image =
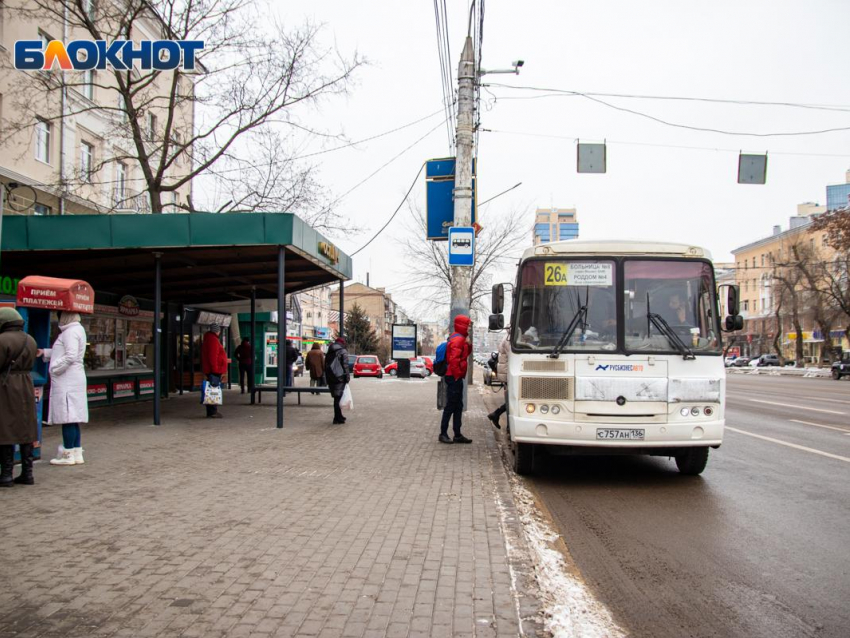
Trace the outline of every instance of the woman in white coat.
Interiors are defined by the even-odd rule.
[[[39,350],[38,355],[49,361],[50,389],[48,424],[62,424],[63,445],[59,447],[58,457],[49,461],[54,465],[76,465],[84,463],[81,444],[80,424],[88,422],[87,384],[83,361],[86,350],[86,333],[80,321],[80,315],[75,313],[59,312],[59,334],[51,349]]]

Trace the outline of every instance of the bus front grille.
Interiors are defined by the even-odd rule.
[[[562,360],[523,360],[522,370],[525,372],[566,372],[566,361]]]
[[[545,400],[571,400],[573,392],[573,378],[526,377],[522,377],[520,399]]]

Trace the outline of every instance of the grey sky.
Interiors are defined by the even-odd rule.
[[[766,234],[775,223],[785,226],[799,202],[825,202],[825,185],[842,182],[850,163],[850,131],[797,137],[755,137],[720,135],[669,127],[577,97],[528,98],[535,93],[494,87],[482,93],[482,128],[504,132],[480,133],[479,194],[482,200],[522,180],[523,186],[483,209],[481,224],[518,206],[528,210],[529,243],[533,209],[538,206],[578,207],[582,239],[638,238],[690,242],[708,247],[719,262],[731,259],[730,250]],[[850,126],[850,84],[846,83],[847,44],[850,4],[847,0],[796,2],[771,0],[700,3],[683,1],[491,2],[486,4],[483,67],[503,68],[519,57],[526,61],[520,75],[485,76],[484,82],[593,92],[676,96],[843,105],[849,112],[612,98],[606,101],[681,124],[752,133],[805,131]],[[326,0],[298,10],[289,5],[279,10],[286,23],[306,17],[327,24],[326,33],[343,52],[357,50],[371,61],[348,99],[326,103],[315,117],[329,130],[340,128],[354,141],[437,112],[442,98],[432,2],[357,2]],[[335,238],[346,253],[358,249],[397,207],[423,160],[450,153],[444,125],[343,199],[339,208],[365,231]],[[443,121],[442,114],[407,129],[353,149],[320,156],[323,180],[339,196]],[[405,256],[399,245],[408,215],[402,212],[382,237],[355,258],[355,279],[364,280],[369,269],[372,284],[398,290],[405,287]],[[609,142],[607,175],[578,175],[575,171],[575,139]],[[737,152],[769,152],[767,186],[745,186],[736,184]],[[467,2],[447,1],[454,73],[466,30]],[[423,177],[410,197],[424,209]],[[395,296],[412,310],[416,294],[408,290]],[[663,148],[649,145],[701,147],[714,150]],[[836,155],[804,156],[789,153]]]

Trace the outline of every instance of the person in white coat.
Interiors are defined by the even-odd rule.
[[[83,361],[86,350],[86,332],[81,324],[79,313],[59,312],[59,334],[51,349],[38,350],[38,355],[49,361],[50,386],[48,423],[53,425],[62,424],[63,445],[59,447],[58,456],[50,461],[52,465],[78,465],[84,463],[81,441],[80,424],[88,422],[87,384]]]

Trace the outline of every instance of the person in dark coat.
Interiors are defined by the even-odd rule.
[[[286,342],[285,354],[286,374],[286,386],[291,387],[294,385],[293,366],[297,361],[300,355],[298,349],[294,346],[292,341],[288,340]]]
[[[320,344],[314,342],[311,349],[307,354],[305,358],[305,365],[309,372],[310,376],[310,383],[311,387],[320,387],[323,385],[324,369],[324,362],[325,356],[321,349]]]
[[[334,400],[334,424],[344,424],[346,420],[341,411],[340,402],[346,386],[350,380],[348,364],[348,355],[345,340],[339,336],[329,348],[325,358],[325,374],[329,389]]]
[[[246,391],[246,379],[249,392],[253,386],[253,348],[248,338],[243,338],[241,343],[236,349],[234,353],[238,363],[239,369],[239,381],[242,395]]]
[[[0,487],[12,487],[14,483],[33,486],[33,449],[38,437],[34,386],[30,374],[36,360],[37,346],[33,338],[23,331],[24,322],[21,316],[13,307],[0,308]],[[22,470],[20,475],[13,480],[14,447],[20,445]]]

